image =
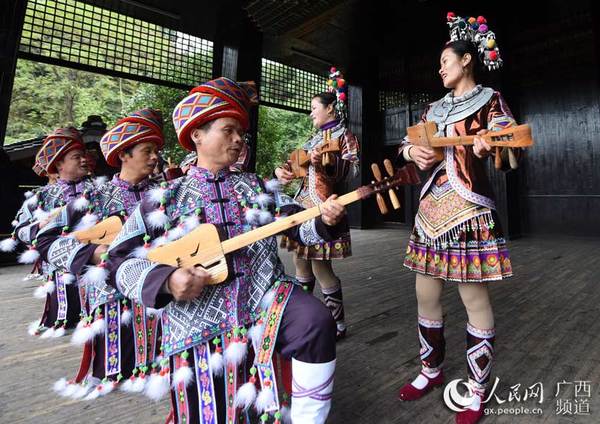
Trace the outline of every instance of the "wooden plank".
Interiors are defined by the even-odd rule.
[[[597,422],[600,415],[600,360],[597,353],[600,349],[600,321],[597,316],[600,293],[596,269],[600,269],[600,242],[596,239],[557,237],[518,239],[510,244],[515,276],[507,281],[490,285],[497,324],[497,359],[493,375],[501,378],[496,393],[505,400],[512,385],[521,384],[521,391],[538,381],[544,383],[543,415],[488,416],[484,423],[560,423],[565,422],[588,423]],[[338,344],[338,359],[333,406],[328,423],[404,423],[409,422],[454,423],[453,413],[443,404],[442,390],[438,389],[420,401],[408,403],[396,400],[398,389],[416,375],[419,365],[413,273],[402,268],[402,261],[409,232],[397,230],[352,231],[354,257],[333,263],[343,283],[349,336]],[[26,325],[41,313],[42,302],[31,297],[35,281],[21,282],[29,267],[0,268],[0,315],[4,328],[0,351],[0,422],[53,424],[66,422],[103,421],[115,424],[135,422],[163,423],[169,409],[168,401],[153,403],[143,396],[115,393],[92,402],[72,401],[58,397],[50,391],[54,381],[75,371],[81,351],[68,343],[68,339],[40,340],[26,336]],[[466,376],[464,352],[466,315],[455,286],[450,283],[443,295],[447,348],[445,370],[448,381]],[[556,384],[563,380],[569,381],[591,380],[590,416],[556,416]],[[287,271],[293,273],[290,253],[281,252]],[[509,405],[531,407],[538,406],[530,400]],[[489,406],[499,407],[494,399]]]

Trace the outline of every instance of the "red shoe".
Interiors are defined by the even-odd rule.
[[[429,392],[434,388],[443,384],[444,380],[443,371],[441,371],[437,376],[433,378],[429,378],[425,373],[421,372],[421,373],[428,381],[427,385],[423,389],[419,389],[414,386],[410,383],[403,386],[400,390],[398,395],[398,399],[404,401],[413,401],[419,399]]]
[[[478,423],[484,414],[484,410],[483,399],[481,396],[476,394],[476,396],[480,396],[481,400],[478,410],[467,409],[464,411],[457,413],[455,420],[456,424],[473,424]]]

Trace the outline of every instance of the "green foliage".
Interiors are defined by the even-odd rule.
[[[309,116],[301,113],[293,112],[270,107],[259,106],[259,115],[257,149],[257,174],[267,176],[271,176],[275,168],[285,162],[289,157],[291,151],[302,146],[310,136],[312,132],[312,123]]]
[[[188,152],[181,148],[178,142],[171,117],[172,112],[177,104],[187,95],[187,91],[180,89],[141,83],[136,93],[127,100],[125,108],[128,113],[146,107],[150,107],[161,111],[164,119],[164,126],[163,131],[165,139],[165,146],[163,150],[163,157],[166,159],[170,157],[174,163],[179,163],[185,156]]]
[[[18,60],[14,82],[5,143],[7,144],[44,135],[56,127],[72,125],[78,127],[91,115],[100,115],[109,126],[125,112],[127,101],[139,87],[140,83],[133,81],[105,76],[52,65],[24,60]]]

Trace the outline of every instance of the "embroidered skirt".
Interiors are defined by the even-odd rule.
[[[513,275],[509,254],[504,237],[495,217],[495,212],[487,208],[472,203],[460,197],[447,181],[440,186],[434,185],[421,201],[407,249],[404,264],[408,268],[419,273],[452,282],[464,282],[475,283],[501,280]]]
[[[294,251],[299,258],[307,260],[322,260],[341,259],[352,256],[350,231],[341,234],[336,240],[308,246],[304,246],[284,236],[279,246],[285,248],[289,251]],[[307,209],[316,205],[314,200],[317,196],[310,196],[309,187],[303,186],[295,200]]]

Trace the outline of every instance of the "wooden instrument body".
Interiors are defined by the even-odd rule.
[[[88,244],[109,245],[116,237],[122,228],[122,220],[117,216],[112,216],[98,223],[89,229],[76,231],[72,234],[78,241]]]
[[[302,149],[297,149],[291,152],[290,158],[291,166],[291,171],[296,178],[301,178],[305,177],[308,173],[308,166],[310,161],[310,157],[306,151]]]
[[[443,151],[442,147],[448,146],[469,145],[474,145],[474,136],[436,137],[437,129],[437,124],[434,122],[426,122],[421,124],[409,127],[407,130],[407,137],[410,143],[416,146],[435,148],[436,154],[436,159],[443,160]],[[485,141],[493,147],[502,147],[523,148],[533,146],[534,142],[532,138],[531,129],[529,125],[525,124],[512,127],[499,131],[493,131],[481,136]]]

